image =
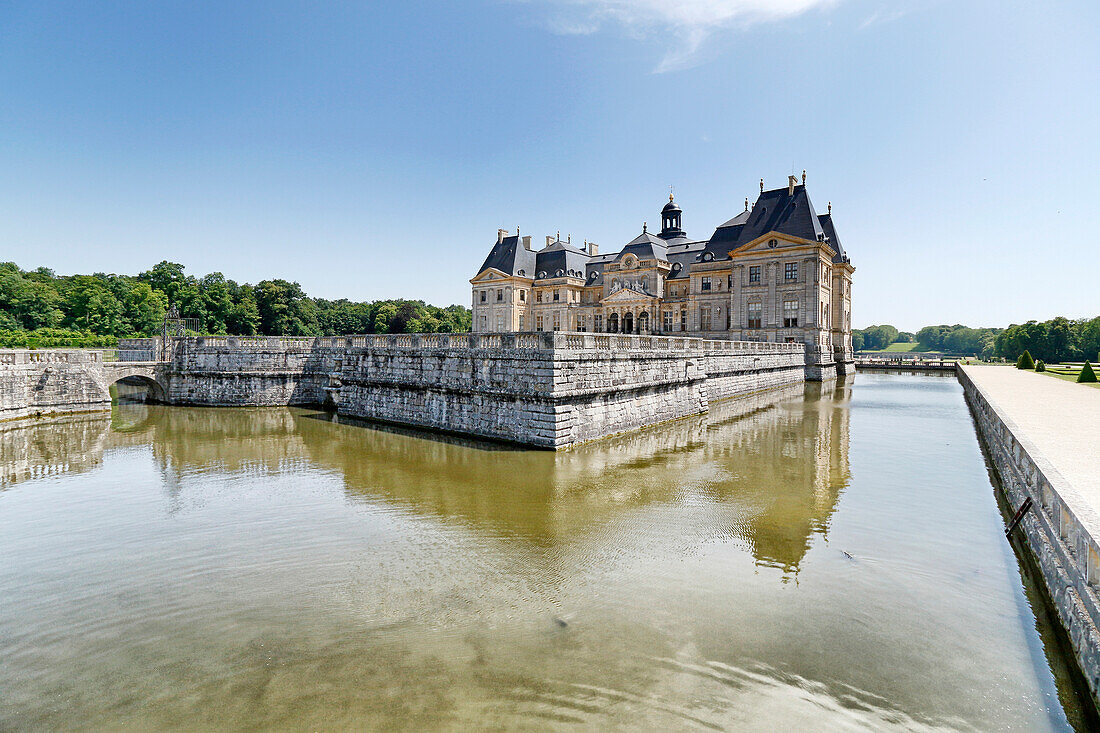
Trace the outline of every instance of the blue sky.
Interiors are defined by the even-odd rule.
[[[939,322],[995,326],[1036,318],[1100,315],[1100,93],[1100,2],[1033,3],[853,0],[544,0],[431,3],[10,2],[0,8],[0,259],[59,271],[136,273],[165,258],[183,263],[193,275],[217,270],[241,282],[280,277],[299,281],[311,295],[360,299],[412,297],[439,304],[469,303],[469,282],[502,227],[541,237],[557,231],[616,249],[653,223],[673,184],[688,233],[703,238],[756,194],[760,177],[772,188],[806,168],[810,195],[820,212],[832,201],[840,236],[856,265],[854,325],[889,322],[906,329]]]

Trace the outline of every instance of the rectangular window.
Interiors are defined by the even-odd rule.
[[[487,298],[487,291],[482,290],[484,291],[480,291],[480,302],[486,302]]]
[[[761,266],[749,266],[749,283],[761,283]]]
[[[503,314],[498,314],[496,318],[496,332],[504,332],[504,318]]]
[[[559,331],[561,327],[560,314],[558,313],[553,313],[552,327],[553,331]]]
[[[794,262],[787,262],[784,267],[784,277],[785,281],[797,281],[798,277],[798,263]]]
[[[599,332],[603,330],[603,314],[594,314],[594,326],[593,330],[596,332]]]
[[[582,315],[577,317],[577,330],[580,332],[586,332],[587,317]]]
[[[498,288],[496,292],[497,298],[497,302],[502,302],[503,300],[503,289]]]
[[[680,309],[680,331],[687,331],[687,309]]]
[[[481,315],[479,321],[479,331],[483,332],[487,331],[487,316]]]
[[[663,329],[666,333],[672,331],[672,324],[673,320],[672,315],[672,311],[666,309],[663,313]]]
[[[536,331],[543,331],[543,325],[544,327],[543,319],[543,315],[536,315]]]
[[[762,304],[758,302],[747,304],[747,328],[752,329],[760,329],[762,320]]]
[[[536,302],[540,303],[543,302],[543,292],[541,291],[537,291],[536,294]]]
[[[732,274],[727,275],[727,288],[728,290],[732,290],[733,286],[733,281]]]
[[[731,311],[727,308],[726,317],[726,321],[725,328],[727,331],[730,330],[731,324]]]
[[[711,308],[704,306],[700,308],[700,330],[707,331],[711,330]]]
[[[519,331],[525,331],[525,315],[520,313],[519,320]]]
[[[520,298],[520,302],[526,302],[526,291],[524,290],[520,290],[519,292]]]
[[[711,291],[711,277],[701,277],[701,291]]]
[[[557,288],[553,292],[553,301],[556,301],[555,302],[560,300],[560,292]]]
[[[799,304],[798,300],[785,300],[783,303],[783,323],[785,328],[794,327],[798,327],[798,318]]]

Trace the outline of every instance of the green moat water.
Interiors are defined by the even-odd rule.
[[[557,454],[518,450],[333,421],[316,411],[117,406],[111,417],[79,416],[0,431],[0,729],[541,729],[551,728],[1057,730],[1084,726],[1082,707],[1032,585],[1004,539],[1002,520],[960,387],[952,378],[861,374],[854,384],[718,405],[708,418],[684,420]]]

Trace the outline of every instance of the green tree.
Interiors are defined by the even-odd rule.
[[[263,333],[271,335],[320,335],[320,330],[317,321],[317,309],[313,301],[306,297],[299,284],[280,279],[262,281],[257,284],[255,292]]]
[[[151,287],[148,282],[139,281],[134,283],[127,293],[124,305],[125,319],[129,326],[129,333],[147,336],[157,335],[163,322],[168,305],[167,296],[162,292]]]
[[[1017,368],[1020,369],[1029,370],[1034,369],[1035,364],[1029,351],[1025,350],[1019,357],[1017,361]]]

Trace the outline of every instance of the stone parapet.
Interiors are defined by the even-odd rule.
[[[1028,549],[1036,560],[1048,594],[1067,633],[1075,656],[1095,700],[1100,698],[1100,604],[1097,592],[1100,584],[1100,515],[1058,471],[1042,452],[1029,442],[1011,417],[974,380],[964,366],[956,365],[958,377],[1006,499],[1012,511],[1019,508],[1028,497],[1033,501],[1033,509],[1025,514],[1020,525]]]

